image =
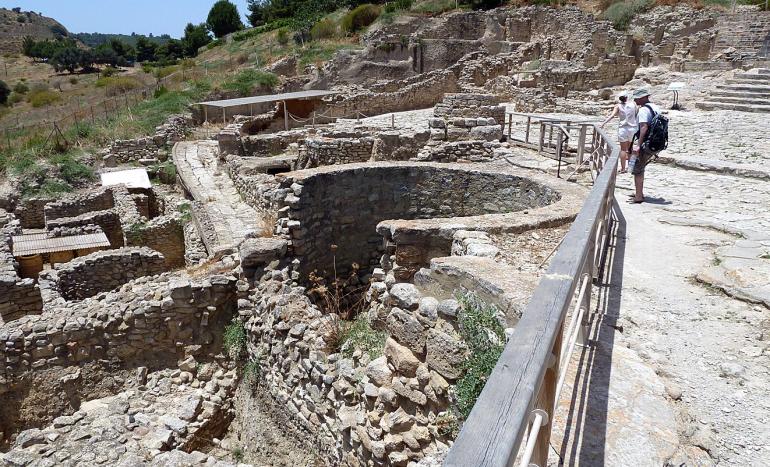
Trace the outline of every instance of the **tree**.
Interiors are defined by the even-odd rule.
[[[247,4],[247,8],[249,11],[247,18],[252,27],[257,27],[266,23],[268,18],[268,12],[269,0],[248,0]]]
[[[0,80],[0,104],[2,105],[6,105],[8,101],[8,98],[11,93],[11,91],[7,84],[4,81]]]
[[[140,62],[152,61],[156,61],[156,55],[158,47],[156,43],[151,41],[145,37],[141,36],[137,38],[136,47],[137,60]]]
[[[157,52],[157,60],[162,61],[174,61],[178,59],[183,57],[184,53],[184,49],[182,41],[176,39],[172,39],[158,47]]]
[[[76,69],[80,67],[82,63],[82,55],[80,50],[74,47],[70,48],[65,48],[57,51],[50,60],[50,63],[58,73],[65,70],[70,73],[74,73]]]
[[[213,33],[215,37],[219,38],[243,28],[243,26],[236,6],[227,0],[218,0],[212,7],[208,15],[207,22],[208,27]]]
[[[196,26],[191,23],[188,23],[185,29],[184,35],[182,39],[182,43],[184,51],[184,55],[190,57],[195,57],[197,54],[199,49],[207,44],[212,40],[207,27],[205,23],[202,23]]]

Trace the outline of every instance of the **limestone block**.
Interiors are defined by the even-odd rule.
[[[416,356],[406,347],[401,345],[393,339],[389,337],[386,341],[384,352],[385,355],[390,362],[398,372],[406,376],[414,376],[420,363]]]
[[[465,361],[467,356],[467,347],[460,337],[437,329],[429,329],[426,345],[427,351],[426,361],[429,367],[448,379],[458,379],[462,374],[462,365]]]
[[[417,354],[422,354],[424,351],[426,338],[424,327],[420,322],[413,314],[396,307],[393,307],[386,320],[386,325],[389,332],[400,344],[404,345]]]
[[[241,263],[244,268],[253,268],[263,266],[272,261],[280,258],[286,253],[287,247],[287,241],[279,238],[250,238],[243,241],[239,247],[239,254],[241,258]]]
[[[399,283],[392,286],[389,293],[392,298],[395,305],[405,309],[414,309],[418,306],[421,295],[418,289],[413,284],[405,283]]]

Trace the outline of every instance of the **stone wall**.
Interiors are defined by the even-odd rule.
[[[43,292],[47,297],[46,301],[55,300],[56,293],[67,301],[76,300],[82,300],[100,293],[116,289],[122,285],[138,277],[159,274],[166,270],[164,256],[158,252],[145,247],[139,248],[122,248],[115,250],[100,251],[78,258],[66,263],[57,264],[54,269],[41,273],[40,278],[41,288],[48,289]]]
[[[430,144],[420,151],[414,160],[429,162],[488,162],[493,159],[495,150],[501,145],[499,143],[495,143],[483,141],[457,141],[438,144]]]
[[[368,116],[396,112],[432,107],[441,100],[446,93],[457,92],[459,89],[456,74],[450,70],[436,70],[423,75],[423,80],[400,87],[397,91],[379,93],[367,91],[347,96],[341,101],[333,101],[334,107],[331,111],[333,116],[340,117],[355,117],[357,112],[361,112]]]
[[[41,315],[27,316],[13,322],[0,325],[0,375],[0,430],[6,438],[24,426],[41,426],[61,413],[45,412],[46,408],[61,403],[58,392],[46,394],[43,399],[34,401],[26,400],[26,395],[30,393],[29,383],[38,375],[74,367],[83,371],[85,378],[93,374],[94,366],[99,366],[105,377],[94,380],[94,385],[105,387],[105,378],[132,370],[130,375],[141,375],[141,366],[153,369],[173,367],[190,351],[197,355],[209,355],[221,350],[223,329],[231,320],[237,304],[236,278],[226,274],[207,275],[194,279],[172,274],[136,279],[119,290],[78,302],[56,307]],[[57,387],[58,377],[41,380],[47,386]],[[20,410],[31,405],[35,405],[35,410]],[[79,397],[76,392],[66,397]]]
[[[398,131],[381,131],[376,134],[373,150],[373,160],[378,161],[405,161],[417,156],[418,152],[426,143],[430,135],[429,131],[408,132]]]
[[[449,381],[438,371],[422,361],[400,341],[403,335],[389,337],[379,330],[373,349],[363,350],[352,347],[344,351],[329,347],[335,327],[340,323],[311,304],[299,288],[291,287],[291,267],[268,267],[252,294],[239,302],[239,312],[247,328],[249,358],[259,362],[261,395],[270,397],[287,422],[285,428],[315,447],[329,465],[384,465],[405,466],[408,462],[435,455],[446,449],[451,439],[450,417],[446,416],[449,405]],[[454,358],[463,352],[461,347],[446,351],[443,359]],[[441,366],[438,359],[432,359],[436,367]],[[425,336],[416,338],[425,343]]]
[[[45,220],[44,207],[47,204],[56,200],[53,198],[45,198],[35,197],[22,200],[16,207],[14,214],[19,221],[22,228],[45,228]]]
[[[120,217],[114,209],[89,212],[73,217],[66,217],[50,220],[46,225],[46,229],[51,230],[61,227],[72,227],[83,226],[91,224],[101,227],[110,242],[111,248],[118,248],[124,246],[124,239],[123,230]]]
[[[93,211],[100,211],[110,209],[115,206],[112,191],[107,188],[103,188],[87,193],[69,195],[62,199],[45,204],[44,213],[46,221],[67,217],[75,217]]]
[[[283,200],[289,209],[281,211],[278,223],[281,232],[291,237],[291,253],[301,259],[303,279],[315,268],[322,274],[330,274],[335,263],[339,275],[343,278],[355,262],[365,273],[379,263],[383,252],[383,238],[376,228],[381,221],[388,219],[410,219],[455,218],[514,212],[547,205],[559,199],[559,193],[548,186],[519,176],[463,167],[437,164],[372,163],[346,166],[338,170],[333,166],[321,169],[293,172],[281,178],[281,187],[290,189],[291,193]],[[424,249],[428,251],[442,250],[449,254],[451,238],[432,238],[433,234],[425,232]]]
[[[32,278],[20,278],[17,272],[17,265],[12,253],[12,248],[10,242],[12,236],[20,233],[19,222],[12,221],[0,227],[0,317],[3,322],[8,322],[30,314],[39,314],[42,310],[42,300],[39,287]]]
[[[69,366],[99,359],[107,359],[152,361],[154,355],[171,355],[175,363],[179,345],[213,345],[222,327],[228,322],[235,305],[235,278],[227,275],[216,275],[195,280],[172,274],[164,274],[157,277],[140,278],[102,297],[89,298],[42,315],[27,316],[16,322],[0,325],[0,360],[11,363],[0,368],[0,376],[9,382],[21,377],[27,372],[58,366]],[[9,385],[0,385],[0,393],[7,389]],[[158,358],[159,362],[168,358]]]
[[[166,160],[168,146],[175,142],[183,140],[185,135],[192,123],[191,115],[172,115],[162,124],[155,128],[155,133],[151,136],[147,136],[129,140],[115,140],[109,146],[99,153],[107,166],[113,166],[117,163],[125,163],[143,160]]]
[[[296,164],[296,169],[304,169],[328,165],[343,164],[369,161],[372,157],[372,151],[374,143],[374,138],[370,137],[352,138],[329,138],[322,137],[318,138],[306,138],[304,147],[300,150],[300,154]]]
[[[185,262],[185,238],[182,223],[178,215],[165,215],[146,222],[133,224],[125,230],[126,246],[144,246],[161,253],[165,259],[165,269],[171,269],[184,266]]]
[[[226,165],[228,173],[240,195],[243,197],[244,201],[255,209],[260,212],[275,212],[280,206],[284,198],[291,191],[287,188],[281,188],[279,183],[274,176],[263,173],[252,173],[243,167],[243,159],[236,156],[227,156]]]
[[[493,95],[464,93],[462,94],[449,94],[434,108],[434,117],[429,120],[429,126],[431,130],[431,140],[440,141],[475,140],[498,141],[502,138],[502,125],[505,121],[505,107],[497,104],[497,98]]]
[[[251,156],[256,157],[263,157],[281,154],[293,143],[298,143],[307,136],[308,131],[304,129],[298,129],[294,130],[282,131],[274,133],[244,136],[242,139],[243,155],[247,157]]]

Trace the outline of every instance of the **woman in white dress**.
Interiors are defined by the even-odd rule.
[[[629,156],[631,143],[634,136],[638,129],[638,124],[636,114],[637,110],[636,105],[632,102],[627,102],[627,94],[621,94],[618,98],[618,102],[614,107],[612,112],[601,125],[601,129],[611,120],[617,116],[619,118],[618,133],[618,139],[621,149],[620,155],[621,163],[621,173],[627,173],[627,163]]]

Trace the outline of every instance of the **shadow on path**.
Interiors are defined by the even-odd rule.
[[[577,374],[574,384],[563,440],[559,454],[560,459],[568,458],[568,465],[598,466],[606,464],[605,454],[608,414],[608,401],[613,347],[616,330],[621,330],[616,325],[619,315],[623,275],[623,267],[626,239],[626,222],[616,200],[613,206],[613,214],[614,220],[603,267],[599,275],[599,281],[594,289],[592,306],[588,318],[588,326],[589,346],[583,347],[577,365]],[[579,433],[572,434],[573,427],[578,427]],[[562,460],[558,465],[564,465]]]

